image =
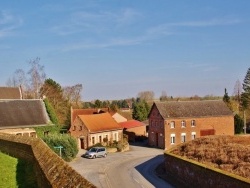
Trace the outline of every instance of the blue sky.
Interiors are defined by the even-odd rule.
[[[224,1],[212,0],[208,1],[188,0],[173,1],[167,0],[98,0],[73,0],[55,1],[45,0],[41,1],[25,0],[0,1],[0,85],[5,86],[7,80],[12,76],[16,69],[28,70],[28,61],[40,57],[40,64],[44,65],[47,77],[51,78],[63,86],[75,85],[79,83],[83,85],[82,99],[85,101],[97,99],[122,99],[130,97],[136,97],[140,91],[154,91],[156,97],[160,96],[163,90],[170,96],[217,95],[223,96],[226,87],[230,96],[238,78],[242,82],[250,65],[250,0],[230,0]]]

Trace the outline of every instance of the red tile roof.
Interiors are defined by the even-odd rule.
[[[72,110],[71,114],[72,112],[71,119],[71,125],[75,119],[78,115],[87,115],[96,114],[100,112],[100,111],[103,112],[108,112],[109,110],[109,108],[93,108],[89,109],[72,109]]]
[[[139,121],[135,120],[130,120],[128,121],[119,123],[120,126],[127,129],[136,127],[145,126],[145,124]]]
[[[97,132],[101,132],[113,130],[121,130],[122,128],[112,117],[109,113],[103,113],[99,114],[83,115],[80,115],[78,116],[91,133]]]

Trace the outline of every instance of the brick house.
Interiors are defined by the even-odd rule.
[[[123,127],[124,134],[128,135],[128,140],[134,142],[136,139],[136,137],[143,136],[147,136],[146,128],[146,124],[145,124],[142,122],[135,120],[129,120],[125,122],[121,122],[119,123],[121,127]]]
[[[211,135],[234,135],[234,116],[232,112],[226,105],[223,101],[214,100],[216,101],[182,101],[160,102],[155,102],[152,107],[148,117],[149,117],[149,135],[148,144],[151,146],[168,149],[177,144],[191,140],[202,136]]]
[[[122,128],[112,117],[109,113],[99,113],[101,114],[79,115],[77,116],[73,122],[69,130],[69,133],[76,138],[77,138],[79,148],[86,149],[89,147],[98,143],[106,144],[115,141],[120,141],[122,140],[123,132]]]

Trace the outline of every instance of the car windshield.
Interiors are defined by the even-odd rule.
[[[96,152],[97,150],[97,148],[92,148],[88,151],[92,152]]]

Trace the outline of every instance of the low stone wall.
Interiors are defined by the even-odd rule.
[[[84,187],[89,188],[94,188],[95,186],[89,182],[74,170],[47,146],[41,139],[37,138],[18,136],[6,134],[0,134],[0,151],[17,158],[23,159],[33,163],[34,170],[37,182],[39,187],[46,187],[63,188],[61,187],[67,188],[69,187],[80,188]]]
[[[221,169],[212,168],[198,162],[182,158],[179,156],[166,152],[165,155],[165,178],[171,183],[175,186],[188,187],[201,187],[205,188],[207,187],[212,188],[210,187],[223,188],[236,188],[234,187],[249,188],[250,186],[250,180],[237,175],[220,170]]]

